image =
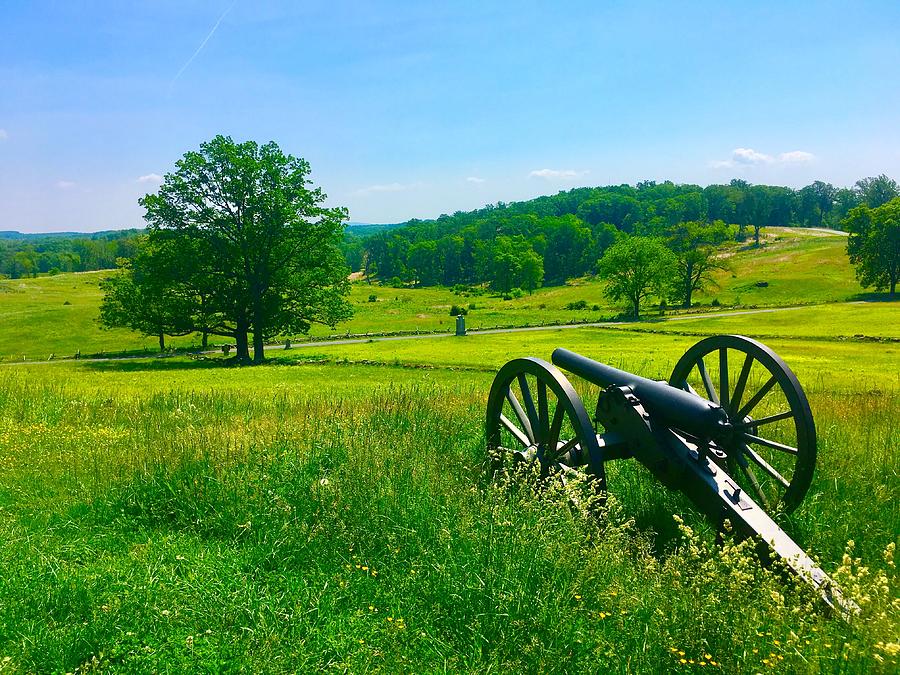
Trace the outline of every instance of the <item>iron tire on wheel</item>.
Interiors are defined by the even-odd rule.
[[[790,512],[799,505],[809,489],[814,473],[816,458],[816,431],[810,406],[795,374],[773,350],[752,339],[737,335],[724,335],[705,338],[689,349],[676,364],[669,381],[670,385],[692,392],[724,408],[735,431],[730,438],[717,441],[718,446],[725,452],[729,473],[742,484],[749,495],[768,511]],[[759,418],[750,417],[768,398],[778,402],[779,411]],[[752,373],[761,371],[766,379],[750,398],[744,399]],[[790,443],[778,442],[761,435],[776,427],[791,435]],[[709,371],[709,365],[703,359],[711,354],[716,354],[717,379]],[[791,468],[789,477],[784,476],[775,463],[775,458],[780,462],[778,466]],[[730,364],[738,364],[737,377],[733,379]],[[700,391],[689,385],[691,379],[697,380],[698,375]],[[731,354],[742,357],[743,361],[731,360]],[[757,472],[764,477],[765,486],[760,482]]]
[[[511,453],[520,457],[531,457],[540,462],[542,476],[557,470],[568,471],[573,469],[566,461],[577,455],[593,477],[597,491],[605,492],[606,484],[602,453],[593,425],[580,397],[562,373],[552,364],[537,358],[519,358],[506,363],[496,375],[489,395],[486,418],[486,435],[488,450],[493,454]],[[504,438],[514,440],[520,448],[504,446]],[[555,398],[555,406],[550,407]]]

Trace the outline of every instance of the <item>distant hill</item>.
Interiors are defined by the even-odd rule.
[[[27,241],[32,241],[46,239],[106,239],[126,237],[141,233],[144,229],[130,228],[131,229],[113,230],[108,230],[88,233],[75,231],[57,232],[26,233],[15,231],[0,231],[0,240]]]

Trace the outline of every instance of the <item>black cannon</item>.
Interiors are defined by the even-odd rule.
[[[816,431],[808,401],[794,373],[769,347],[743,336],[727,335],[705,338],[688,350],[677,363],[668,382],[658,382],[611,367],[562,348],[552,352],[553,365],[537,358],[518,358],[501,367],[492,385],[487,408],[487,444],[494,457],[512,456],[516,460],[539,464],[541,475],[584,470],[599,493],[606,494],[605,461],[635,457],[665,486],[682,491],[717,526],[729,522],[737,536],[755,537],[819,593],[826,603],[847,618],[859,609],[844,597],[833,582],[772,518],[797,508],[810,487],[816,460]],[[593,422],[578,393],[555,365],[601,388]]]

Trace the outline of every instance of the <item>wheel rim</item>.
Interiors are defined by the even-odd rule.
[[[720,406],[726,411],[733,430],[727,437],[715,439],[712,448],[714,459],[726,465],[730,475],[767,511],[791,512],[799,505],[809,488],[813,476],[816,458],[816,433],[812,415],[806,396],[795,375],[779,356],[763,344],[744,336],[728,335],[706,338],[689,349],[676,364],[669,382],[673,386],[689,391]]]
[[[602,454],[592,423],[580,397],[562,373],[552,364],[536,358],[522,358],[511,361],[501,368],[494,380],[488,400],[486,428],[488,450],[503,455],[510,454],[519,459],[540,462],[542,477],[557,471],[564,473],[572,471],[574,466],[584,464],[597,483],[595,487],[604,492],[606,485]]]

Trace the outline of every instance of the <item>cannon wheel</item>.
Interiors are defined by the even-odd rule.
[[[728,472],[767,511],[791,512],[800,504],[811,484],[816,460],[816,430],[808,401],[795,375],[780,357],[763,344],[744,336],[725,335],[706,338],[689,349],[675,365],[669,384],[691,392],[721,406],[725,410],[735,430],[731,437],[717,442],[718,451],[724,452]]]
[[[542,477],[557,471],[565,474],[583,463],[595,480],[594,489],[605,493],[606,485],[602,454],[593,425],[580,397],[562,373],[552,364],[536,358],[519,358],[509,362],[500,369],[493,382],[488,401],[486,420],[486,435],[488,448],[493,454],[512,455],[514,459],[540,462]]]

